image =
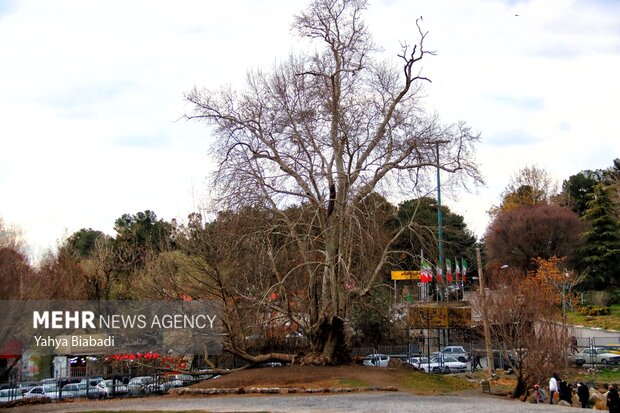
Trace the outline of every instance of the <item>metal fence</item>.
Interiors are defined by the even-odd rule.
[[[195,375],[181,374],[160,375],[158,372],[149,375],[130,377],[117,375],[109,379],[105,379],[101,376],[87,377],[77,377],[53,379],[45,379],[38,382],[9,383],[3,384],[0,390],[0,404],[22,399],[35,398],[48,398],[54,401],[77,399],[102,399],[124,397],[139,397],[161,395],[173,388],[188,386],[213,377],[212,374]]]

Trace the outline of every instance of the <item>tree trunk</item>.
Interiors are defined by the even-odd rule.
[[[512,398],[516,399],[527,393],[527,385],[522,377],[518,376],[517,379],[517,383],[514,389],[512,394]]]
[[[327,365],[346,364],[351,361],[350,350],[346,337],[344,321],[339,317],[334,316],[323,318],[315,334],[312,344],[312,353],[303,358],[305,363],[312,364]]]

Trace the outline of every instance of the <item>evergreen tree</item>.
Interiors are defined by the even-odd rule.
[[[429,197],[423,197],[418,199],[408,200],[399,205],[397,215],[400,226],[409,223],[410,230],[405,232],[398,240],[395,248],[403,253],[397,263],[398,268],[409,269],[420,269],[420,254],[423,250],[423,256],[434,263],[438,261],[437,243],[438,223],[437,200]],[[444,250],[444,257],[449,259],[464,258],[469,262],[474,262],[476,239],[472,232],[468,229],[463,217],[453,212],[446,206],[442,204],[442,226]]]
[[[584,219],[588,224],[588,228],[584,234],[584,244],[580,251],[580,269],[588,276],[587,285],[592,288],[599,289],[620,285],[620,223],[613,212],[615,207],[612,197],[613,186],[602,183],[595,186],[592,197],[587,204],[588,208],[584,215]]]

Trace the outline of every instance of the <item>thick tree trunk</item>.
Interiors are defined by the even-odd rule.
[[[521,375],[517,375],[517,382],[515,388],[513,389],[512,398],[518,398],[525,394],[527,394],[527,385],[524,379]]]
[[[311,353],[303,358],[303,362],[310,364],[329,365],[346,364],[351,361],[350,350],[346,336],[344,320],[338,317],[333,316],[323,318],[315,334],[312,344],[312,349]]]

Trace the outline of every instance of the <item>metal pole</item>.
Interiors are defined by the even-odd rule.
[[[488,320],[486,302],[486,294],[484,284],[484,279],[481,259],[480,248],[476,248],[476,253],[478,269],[479,285],[479,297],[481,302],[483,323],[485,342],[485,346],[487,361],[487,365],[489,378],[491,378],[494,370],[493,352],[492,352],[490,328]]]
[[[442,234],[442,220],[441,201],[440,178],[440,169],[439,146],[439,141],[436,145],[437,167],[437,194],[438,216],[438,238],[439,260],[439,267],[441,272],[443,273],[444,263],[444,256]],[[446,293],[444,290],[444,296]]]

